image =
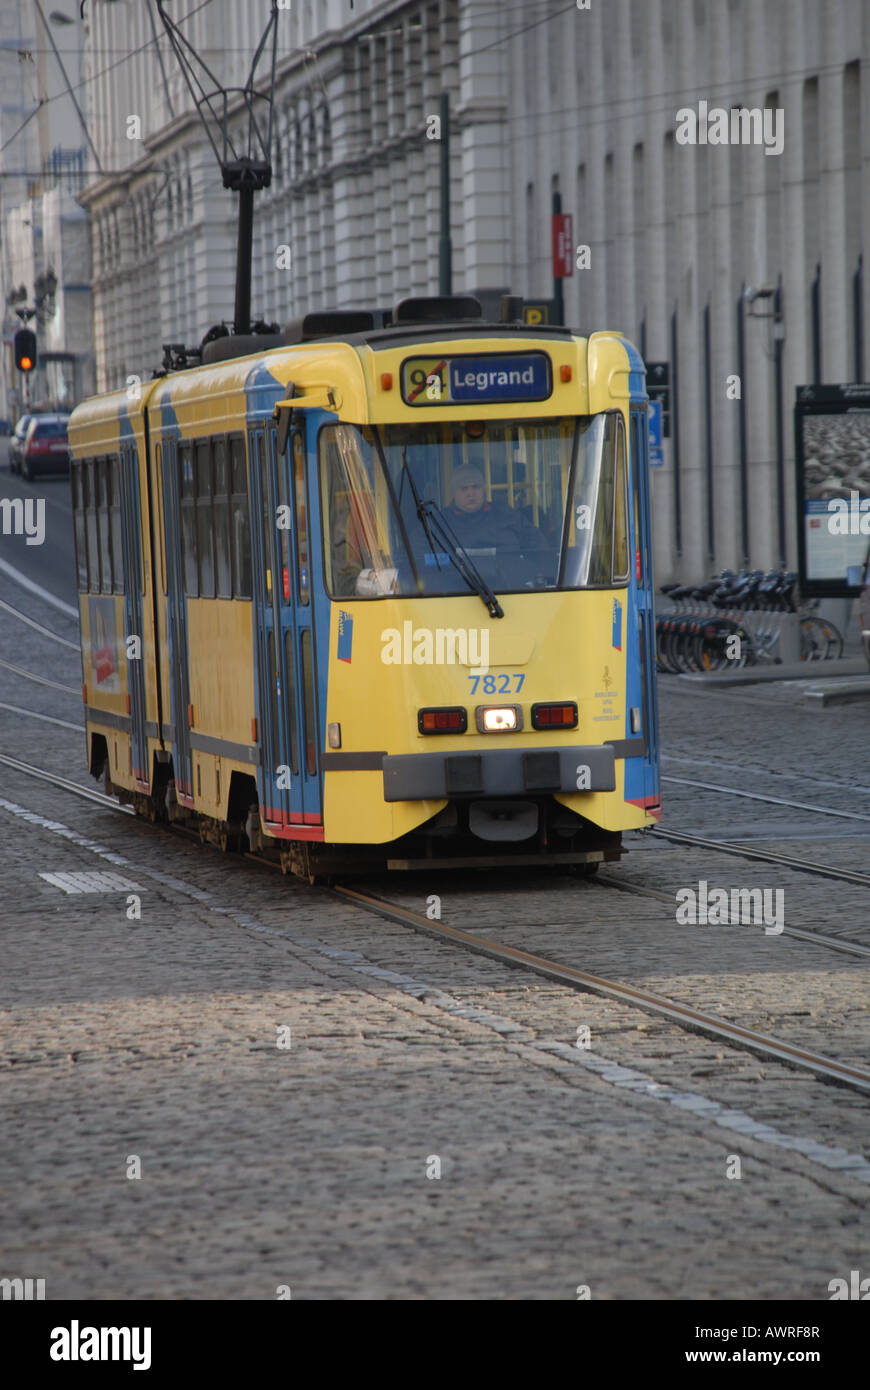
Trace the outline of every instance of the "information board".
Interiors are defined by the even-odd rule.
[[[796,388],[795,423],[796,483],[798,550],[801,591],[811,596],[850,597],[859,592],[853,583],[859,568],[863,568],[870,544],[870,384],[804,385]]]

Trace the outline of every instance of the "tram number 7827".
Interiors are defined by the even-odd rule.
[[[490,673],[483,676],[477,675],[469,675],[468,678],[472,683],[471,695],[476,695],[478,691],[478,684],[482,679],[483,683],[481,693],[489,695],[513,693],[519,693],[525,680],[525,673],[518,673],[504,674],[500,676]],[[511,680],[515,680],[516,684],[512,691],[510,685]],[[496,682],[500,682],[497,686]]]

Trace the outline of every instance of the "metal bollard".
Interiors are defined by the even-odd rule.
[[[799,663],[801,658],[800,631],[800,615],[796,613],[782,613],[777,646],[777,654],[782,664],[786,665]]]

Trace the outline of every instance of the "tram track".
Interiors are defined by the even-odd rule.
[[[811,1074],[824,1081],[870,1095],[870,1069],[843,1062],[742,1025],[625,982],[598,975],[518,947],[491,940],[471,930],[433,920],[381,895],[344,884],[316,889],[397,924],[512,967],[527,970],[560,985],[607,998],[668,1021],[684,1029]],[[23,774],[55,785],[58,789],[124,814],[136,814],[110,797],[1,753],[0,762]],[[653,898],[673,906],[673,899],[667,893],[607,876],[588,881],[589,891],[600,888]],[[870,947],[788,927],[787,932],[803,941],[862,956],[870,955]],[[259,854],[248,854],[244,857],[274,869],[278,866]],[[702,842],[700,837],[682,837],[711,849],[720,849],[718,841]],[[198,840],[198,836],[188,830],[181,838]],[[801,868],[805,866],[791,863],[783,855],[788,867]],[[830,877],[844,877],[839,871],[831,871]]]
[[[847,882],[870,889],[870,876],[856,871],[828,866],[782,854],[757,849],[733,842],[716,840],[666,828],[655,827],[650,831],[653,835],[679,843],[733,856],[768,863],[813,875]]]
[[[514,968],[526,969],[551,981],[583,992],[596,994],[667,1020],[682,1028],[749,1051],[758,1056],[809,1072],[826,1080],[870,1095],[870,1069],[848,1065],[672,1000],[648,990],[593,974],[478,935],[474,932],[432,920],[388,899],[350,887],[337,885],[327,891],[354,903],[371,913],[439,940],[461,945],[465,949]]]

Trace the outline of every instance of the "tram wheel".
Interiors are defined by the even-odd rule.
[[[599,867],[599,861],[567,865],[566,869],[569,876],[577,878],[590,878],[597,874]]]

